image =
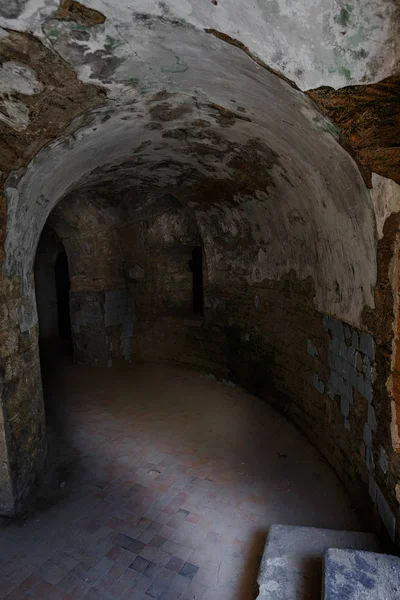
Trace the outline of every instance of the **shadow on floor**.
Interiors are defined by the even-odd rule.
[[[36,487],[30,500],[29,506],[23,514],[9,521],[22,524],[37,513],[47,510],[64,499],[69,495],[69,489],[65,484],[79,469],[80,452],[66,441],[66,428],[61,415],[60,371],[72,365],[72,346],[69,340],[54,339],[41,342],[39,347],[42,377],[43,393],[46,417],[47,449],[47,455],[43,475],[40,481],[36,481]]]
[[[257,577],[267,537],[268,533],[267,528],[256,532],[253,536],[249,544],[245,565],[240,579],[238,596],[240,600],[255,600],[259,593],[259,587],[257,583]]]

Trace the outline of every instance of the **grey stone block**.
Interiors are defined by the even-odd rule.
[[[348,347],[345,341],[344,340],[340,340],[340,342],[339,355],[345,360],[347,360],[347,355]]]
[[[330,350],[328,350],[328,364],[331,369],[334,369],[335,367],[335,354]]]
[[[358,374],[357,377],[357,389],[360,393],[361,395],[365,396],[365,380],[362,374]]]
[[[356,350],[359,346],[359,337],[357,331],[353,330],[352,335],[352,345]]]
[[[388,459],[387,454],[383,446],[380,446],[379,451],[378,460],[378,464],[383,473],[386,474],[388,470]]]
[[[331,388],[334,393],[335,394],[339,393],[341,376],[337,373],[334,371],[332,371],[330,376],[329,383]]]
[[[346,419],[349,415],[349,413],[350,405],[349,401],[346,397],[342,396],[341,395],[340,405],[340,409],[342,414]]]
[[[279,525],[271,525],[262,559],[257,581],[259,585],[259,593],[258,600],[298,600],[308,598],[313,600],[321,597],[322,573],[323,560],[325,550],[330,547],[368,550],[376,552],[380,550],[378,542],[375,536],[371,534],[346,531],[339,531],[306,527],[299,527]]]
[[[372,402],[373,396],[373,389],[370,381],[364,381],[364,396],[370,404]]]
[[[339,391],[342,396],[349,402],[352,403],[353,399],[352,391],[352,387],[350,382],[345,380],[344,378],[340,378],[339,381]]]
[[[353,388],[350,381],[347,381],[346,384],[346,397],[352,406],[353,402]]]
[[[345,549],[331,548],[325,552],[324,565],[324,575],[323,596],[324,600],[394,600],[400,596],[400,558],[384,554]]]
[[[372,430],[372,431],[376,432],[377,426],[375,411],[371,404],[369,404],[368,407],[368,413],[367,420],[368,424]]]
[[[363,439],[365,444],[369,449],[372,445],[372,431],[367,422],[364,426],[363,433]]]
[[[323,318],[323,327],[326,332],[328,332],[330,329],[330,317],[325,315]]]
[[[323,394],[325,390],[325,386],[323,381],[320,379],[316,373],[314,373],[313,380],[313,385],[316,390],[320,393]]]
[[[340,395],[346,395],[346,383],[342,377],[340,375],[338,378],[339,387],[339,391],[338,389]]]
[[[337,337],[344,340],[344,336],[343,325],[341,321],[337,319],[331,317],[330,328],[332,335]]]
[[[372,367],[370,358],[366,355],[364,355],[363,360],[363,372],[366,378],[370,381],[372,381]]]
[[[355,369],[353,368],[352,367],[350,374],[350,379],[351,385],[355,388],[357,388],[357,373]]]
[[[342,375],[346,381],[350,381],[350,374],[351,368],[349,363],[345,360],[343,360],[342,363]]]
[[[367,447],[366,452],[366,465],[369,473],[375,474],[375,464],[373,454],[371,449]]]
[[[346,325],[344,328],[344,333],[346,341],[347,340],[351,338],[351,329]]]
[[[349,364],[353,367],[355,367],[355,359],[356,349],[352,346],[348,346],[347,349],[347,355],[346,359]]]
[[[342,374],[343,366],[343,361],[341,357],[337,355],[335,355],[335,371],[339,374],[341,375]]]
[[[339,337],[333,336],[329,344],[329,349],[335,354],[339,356],[340,356],[340,339],[338,338]]]
[[[371,473],[369,476],[369,484],[368,491],[369,489],[369,494],[374,503],[376,503],[377,497],[377,493],[378,487],[376,483],[375,479]]]
[[[375,352],[374,343],[373,337],[369,334],[365,332],[361,332],[360,335],[360,351],[365,354],[372,360],[374,360],[375,356]]]
[[[322,325],[326,332],[327,332],[330,330],[331,322],[331,318],[326,315],[325,315],[322,320]]]

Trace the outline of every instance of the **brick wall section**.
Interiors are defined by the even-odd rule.
[[[22,334],[18,331],[18,326],[13,318],[16,308],[13,304],[20,301],[9,297],[3,307],[8,306],[10,328],[2,333],[9,342],[0,345],[0,368],[2,383],[0,387],[0,455],[1,459],[0,482],[0,510],[2,515],[11,516],[21,511],[25,501],[34,483],[40,475],[43,468],[46,455],[45,419],[38,347],[38,331],[36,327]]]
[[[96,366],[111,366],[115,360],[121,360],[130,361],[131,357],[132,338],[135,319],[134,304],[126,289],[101,292],[72,292],[70,296],[72,333],[74,356],[74,361],[80,364],[90,364]]]
[[[380,401],[374,399],[374,384],[377,376],[376,351],[373,336],[366,332],[359,331],[336,319],[316,312],[313,305],[313,286],[311,280],[299,281],[290,273],[286,279],[252,287],[243,285],[242,296],[234,295],[232,286],[208,286],[206,302],[207,310],[206,318],[209,329],[226,336],[220,352],[226,353],[227,377],[269,401],[295,421],[332,465],[349,490],[357,506],[369,517],[378,513],[390,538],[395,540],[397,508],[393,503],[389,479],[385,475],[390,467],[390,460],[382,443],[382,430],[386,425],[380,420]]]

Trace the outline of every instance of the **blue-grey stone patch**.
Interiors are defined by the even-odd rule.
[[[347,419],[347,418],[349,415],[350,404],[348,399],[346,397],[342,396],[341,395],[340,408],[341,412],[343,416]]]
[[[367,448],[366,451],[366,465],[369,472],[370,473],[374,473],[375,471],[375,464],[373,454],[371,448]]]
[[[325,386],[324,382],[320,379],[316,373],[314,373],[313,380],[313,384],[315,389],[322,394],[325,390]]]
[[[310,356],[314,357],[318,356],[318,352],[317,350],[313,344],[310,339],[307,339],[307,352]]]
[[[374,342],[373,337],[369,334],[365,332],[361,332],[360,335],[360,351],[365,354],[372,360],[374,360],[375,356]]]
[[[369,449],[372,445],[372,432],[370,427],[367,423],[364,425],[363,434],[363,439],[365,444]]]
[[[379,449],[378,464],[384,474],[386,474],[388,470],[388,459],[387,454],[382,445]]]
[[[355,550],[346,550],[331,548],[325,552],[324,569],[325,573],[324,578],[323,594],[324,600],[394,600],[400,596],[400,558],[393,556]]]
[[[375,535],[364,533],[282,525],[271,525],[261,562],[257,581],[259,585],[259,594],[256,600],[297,600],[309,598],[320,598],[323,561],[325,550],[330,547],[341,548],[351,548],[376,552],[380,550]]]
[[[373,391],[371,383],[369,381],[365,381],[364,384],[364,396],[370,404],[372,402],[373,396]]]
[[[377,428],[377,423],[376,418],[375,411],[371,404],[369,404],[368,407],[368,411],[367,420],[368,424],[372,430],[372,431],[376,432]]]

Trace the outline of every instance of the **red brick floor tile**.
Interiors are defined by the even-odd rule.
[[[202,600],[207,590],[207,586],[201,584],[196,582],[197,581],[192,581],[186,590],[181,600]]]
[[[167,539],[170,538],[173,533],[175,533],[175,529],[166,525],[164,525],[158,534]]]
[[[75,490],[54,511],[42,512],[38,524],[34,517],[24,525],[24,536],[14,524],[2,531],[2,543],[11,547],[18,541],[21,550],[0,569],[0,588],[3,595],[18,590],[37,590],[36,599],[48,600],[61,596],[65,600],[89,599],[102,592],[108,599],[147,600],[152,597],[145,592],[157,582],[151,593],[165,600],[236,600],[238,591],[246,598],[242,583],[245,573],[254,580],[267,529],[272,521],[324,526],[339,529],[356,529],[360,527],[340,483],[311,447],[283,417],[277,418],[272,409],[239,389],[229,389],[189,371],[154,365],[143,365],[124,371],[98,371],[71,366],[57,371],[57,401],[62,410],[67,440],[81,453],[82,470],[71,482]],[[128,567],[139,557],[148,561],[144,574]],[[291,480],[291,495],[276,491],[277,482]],[[179,572],[166,568],[171,559],[181,560]],[[289,454],[283,465],[276,453],[282,449]],[[277,445],[265,434],[269,426],[275,434]],[[326,508],[326,497],[332,499],[329,514]],[[29,582],[30,573],[42,574]],[[269,473],[280,473],[274,479]],[[318,478],[309,478],[312,471]]]
[[[58,583],[56,587],[62,591],[64,592],[68,592],[78,583],[78,579],[75,575],[71,574],[68,574]]]
[[[164,592],[166,592],[168,588],[167,585],[160,582],[154,581],[151,585],[146,591],[146,595],[153,599],[157,600],[161,598]]]
[[[195,524],[198,523],[201,518],[201,516],[195,513],[189,513],[188,517],[187,518],[188,521]]]
[[[128,589],[122,597],[122,600],[148,600],[149,597],[144,594],[144,593],[137,590],[133,588],[129,589],[129,591]]]
[[[179,558],[174,556],[169,561],[165,566],[167,570],[168,569],[177,573],[182,569],[185,563],[185,561]]]
[[[160,597],[160,600],[180,600],[182,597],[182,593],[167,589]]]
[[[113,547],[105,556],[111,560],[116,560],[121,556],[122,548],[121,548],[118,546],[113,546]]]
[[[78,580],[75,585],[71,588],[63,598],[72,598],[75,600],[81,600],[90,588],[90,584],[81,580]]]
[[[142,549],[139,553],[140,556],[145,558],[150,561],[153,561],[156,555],[158,554],[159,548],[154,546],[148,545]]]
[[[182,593],[183,594],[187,589],[190,583],[189,579],[178,574],[176,574],[172,580],[170,585],[170,589],[173,591]]]
[[[191,556],[193,552],[192,548],[190,548],[184,545],[180,545],[176,551],[175,550],[174,555],[178,558],[182,559],[184,561],[188,561],[186,560]]]
[[[63,597],[63,592],[54,586],[45,581],[40,582],[33,590],[35,596],[41,600],[61,600]]]
[[[170,559],[172,555],[164,550],[165,549],[160,549],[157,553],[152,560],[156,564],[160,566],[164,567]]]
[[[25,594],[29,592],[42,581],[41,577],[34,574],[32,574],[27,577],[16,587],[14,591],[21,594]],[[0,594],[5,594],[0,583]],[[14,592],[10,592],[10,594],[12,593]]]

